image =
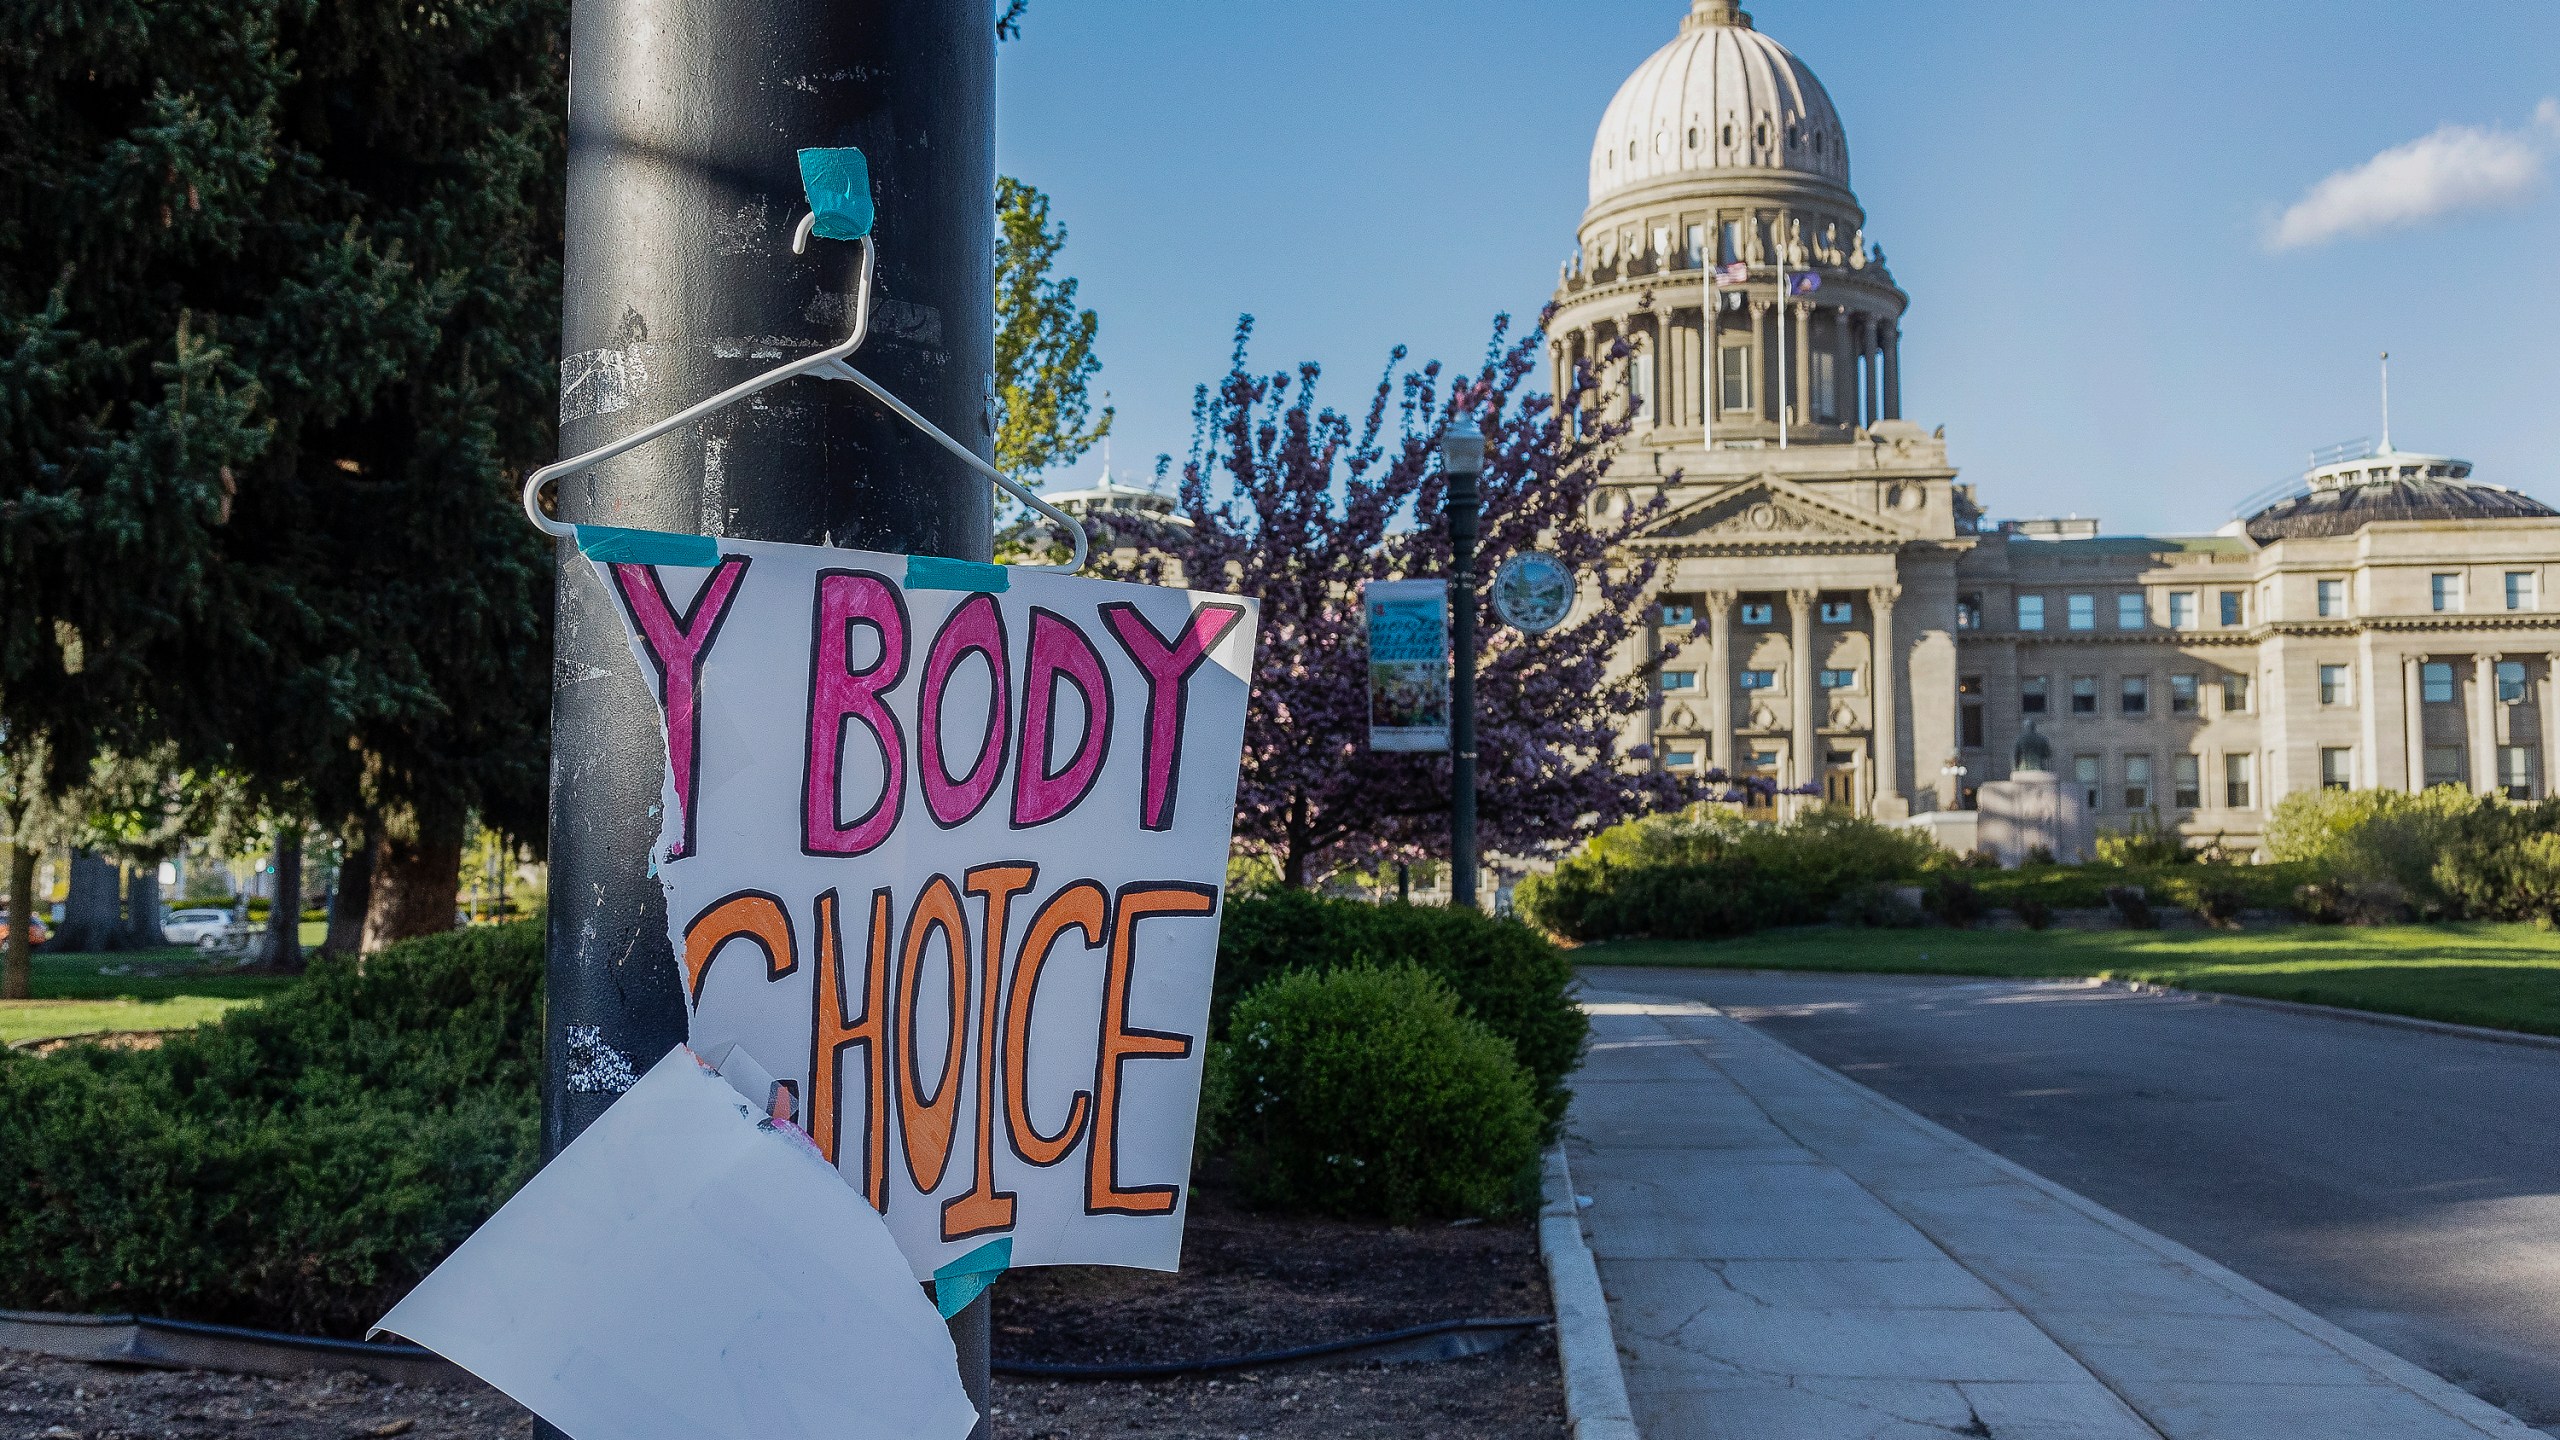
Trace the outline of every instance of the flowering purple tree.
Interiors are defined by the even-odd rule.
[[[1721,795],[1725,776],[1681,777],[1647,768],[1643,747],[1621,747],[1620,729],[1647,704],[1654,675],[1613,669],[1611,659],[1645,617],[1653,566],[1612,560],[1611,547],[1652,508],[1597,522],[1591,499],[1625,426],[1592,416],[1593,380],[1579,374],[1563,402],[1526,389],[1544,345],[1538,332],[1512,339],[1507,317],[1497,321],[1486,359],[1473,376],[1447,378],[1437,361],[1399,375],[1406,353],[1398,348],[1359,420],[1317,403],[1317,366],[1264,375],[1246,368],[1251,317],[1239,324],[1231,371],[1195,401],[1195,438],[1178,493],[1189,528],[1156,527],[1122,573],[1256,596],[1263,608],[1239,796],[1238,841],[1274,860],[1285,885],[1302,886],[1349,864],[1447,854],[1451,768],[1446,755],[1372,752],[1368,747],[1367,653],[1359,590],[1372,579],[1445,577],[1450,560],[1436,445],[1454,415],[1472,413],[1486,436],[1479,576],[1486,581],[1510,554],[1543,548],[1582,577],[1582,602],[1565,625],[1533,637],[1480,614],[1477,694],[1479,829],[1487,854],[1553,854],[1619,818]]]

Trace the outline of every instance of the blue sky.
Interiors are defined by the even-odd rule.
[[[2391,350],[2394,443],[2472,458],[2478,476],[2560,503],[2560,199],[2560,6],[2546,0],[2092,3],[2088,0],[1763,0],[1751,13],[1820,75],[1848,127],[1853,183],[1906,291],[1904,415],[1947,428],[1952,454],[1993,515],[2096,514],[2111,531],[2212,529],[2240,498],[2296,471],[2310,447],[2376,434],[2375,353]],[[1337,403],[1359,404],[1394,343],[1463,363],[1480,355],[1495,311],[1534,321],[1582,214],[1592,130],[1621,79],[1674,34],[1684,0],[1295,0],[1290,4],[1038,0],[999,62],[999,164],[1049,192],[1072,237],[1064,261],[1101,317],[1102,383],[1121,413],[1114,462],[1125,471],[1187,448],[1193,387],[1222,373],[1237,315],[1254,314],[1258,369],[1318,360]]]

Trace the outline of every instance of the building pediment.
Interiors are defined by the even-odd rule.
[[[1891,520],[1840,505],[1812,490],[1766,475],[1749,477],[1677,507],[1640,527],[1623,542],[1632,548],[1690,553],[1731,548],[1894,549],[1919,537]]]

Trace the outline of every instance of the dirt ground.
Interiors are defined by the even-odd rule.
[[[1232,1204],[1211,1176],[1191,1205],[1180,1274],[1063,1266],[1008,1274],[995,1288],[994,1349],[1000,1362],[1124,1363],[1203,1359],[1298,1347],[1448,1319],[1546,1315],[1551,1312],[1530,1222],[1405,1227],[1257,1215]],[[1408,1365],[1320,1362],[1135,1383],[997,1378],[990,1412],[1000,1440],[1084,1440],[1138,1436],[1170,1440],[1560,1440],[1565,1430],[1553,1338],[1543,1331],[1486,1357]],[[521,1440],[532,1433],[531,1415],[479,1385],[399,1386],[344,1372],[289,1380],[100,1366],[0,1350],[0,1440]]]

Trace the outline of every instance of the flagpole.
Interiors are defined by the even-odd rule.
[[[1701,352],[1701,399],[1702,449],[1713,450],[1713,416],[1718,398],[1716,390],[1719,379],[1715,363],[1717,358],[1715,343],[1716,270],[1711,262],[1713,235],[1710,227],[1702,229],[1699,253],[1702,281]]]
[[[1788,408],[1789,404],[1787,322],[1787,266],[1784,239],[1773,235],[1777,279],[1776,322],[1778,389],[1777,419],[1779,449],[1788,449]]]

